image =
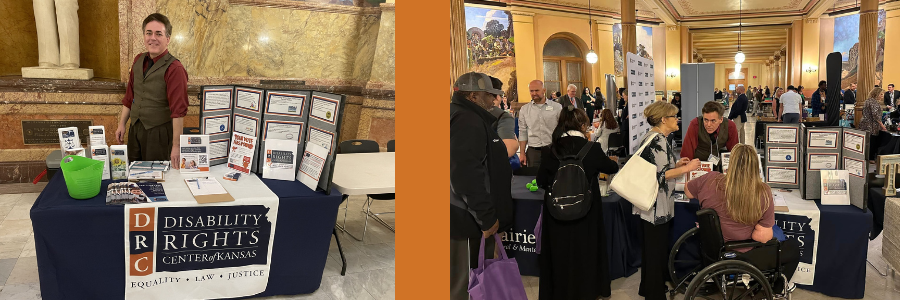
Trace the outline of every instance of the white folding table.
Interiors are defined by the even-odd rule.
[[[343,194],[343,200],[345,204],[345,221],[348,206],[347,202],[350,195],[358,195],[395,193],[395,152],[375,152],[373,153],[359,153],[337,154],[335,160],[335,165],[332,179],[333,187]],[[335,226],[357,240],[363,240],[353,235],[340,223]],[[391,227],[378,217],[368,213],[376,220],[390,229]],[[344,264],[342,274],[346,271],[346,262],[341,251],[342,260]],[[340,250],[340,243],[338,239],[338,245]]]

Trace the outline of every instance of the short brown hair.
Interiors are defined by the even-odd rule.
[[[172,26],[169,20],[166,16],[159,13],[153,13],[146,17],[143,22],[142,30],[146,30],[146,26],[149,22],[156,21],[161,23],[164,25],[166,32],[166,36],[169,37],[171,36]]]
[[[725,109],[723,105],[717,102],[713,101],[708,101],[710,102],[705,103],[702,109],[701,110],[702,114],[708,114],[706,113],[716,112],[721,118],[724,114]]]
[[[663,118],[674,115],[678,114],[678,109],[675,105],[665,102],[658,101],[651,104],[644,109],[644,116],[646,117],[647,121],[650,126],[658,126],[661,122]]]

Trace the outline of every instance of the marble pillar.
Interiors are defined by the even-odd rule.
[[[623,56],[624,67],[623,74],[627,73],[628,66],[627,53],[637,53],[636,31],[635,0],[621,0],[621,20]],[[627,74],[624,77],[623,82],[627,83]]]
[[[451,59],[450,90],[452,94],[452,86],[458,77],[465,73],[468,68],[466,39],[465,16],[464,0],[451,0],[450,6],[451,20]]]
[[[33,0],[38,39],[39,57],[39,67],[22,67],[22,76],[28,78],[44,78],[77,79],[87,80],[93,77],[93,69],[79,69],[80,64],[78,14],[78,5],[77,0]]]
[[[861,3],[859,25],[859,47],[858,70],[858,90],[862,91],[862,94],[868,94],[876,83],[875,73],[876,55],[876,38],[878,27],[878,15],[878,0],[863,0]]]

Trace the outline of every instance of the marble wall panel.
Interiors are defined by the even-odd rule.
[[[380,27],[375,56],[373,61],[372,74],[370,78],[370,82],[383,83],[389,84],[389,87],[379,88],[382,89],[389,89],[393,90],[393,85],[395,76],[394,71],[395,51],[394,53],[395,37],[395,31],[394,14],[393,5],[383,3],[382,7],[386,9],[382,11]]]
[[[118,6],[115,1],[101,0],[78,0],[80,60],[82,68],[94,69],[94,77],[119,79],[119,65]],[[0,28],[4,29],[5,36],[0,42],[0,53],[4,53],[0,60],[0,76],[21,75],[21,67],[38,66],[38,49],[36,27],[32,1],[2,1],[0,8]]]
[[[355,14],[254,6],[231,5],[226,1],[158,0],[157,4],[160,12],[168,16],[173,25],[173,32],[170,52],[183,61],[190,77],[255,77],[330,80],[354,80],[354,72],[362,75],[371,63],[364,60],[358,62],[358,43],[363,42],[363,57],[372,51],[372,33],[378,31],[378,17],[370,14]],[[138,47],[132,47],[133,54],[143,52],[142,40],[136,39]]]
[[[377,40],[380,29],[380,16],[364,16],[359,24],[360,35],[357,45],[357,53],[356,60],[354,64],[353,77],[363,85],[370,77],[377,44]]]
[[[4,38],[0,40],[0,59],[0,76],[17,75],[21,75],[21,68],[28,66],[37,66],[38,62],[38,57],[37,34],[32,1],[3,1],[0,11],[0,28],[4,29]]]
[[[379,141],[381,148],[386,148],[386,142],[394,137],[395,126],[393,121],[395,117],[394,106],[394,100],[387,100],[365,99],[360,112],[358,130],[356,139],[369,139]]]

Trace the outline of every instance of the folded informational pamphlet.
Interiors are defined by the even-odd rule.
[[[105,127],[101,125],[96,126],[89,126],[89,146],[93,146],[106,145],[105,132]]]
[[[136,182],[137,186],[141,188],[141,190],[145,193],[147,197],[151,202],[155,202],[168,201],[163,187],[161,183],[155,182]]]
[[[118,205],[129,204],[148,203],[149,201],[147,196],[143,191],[135,182],[116,182],[108,185],[106,203],[108,205]]]
[[[91,159],[102,161],[104,163],[104,167],[102,175],[102,179],[105,180],[111,179],[110,171],[109,152],[108,146],[104,145],[95,145],[91,147]]]
[[[83,148],[80,141],[78,134],[78,127],[66,127],[64,128],[59,128],[58,131],[61,150],[63,156],[70,155],[66,153],[70,150],[78,148]]]
[[[127,145],[111,145],[110,148],[111,177],[114,181],[115,180],[127,179],[128,171],[128,166]]]

